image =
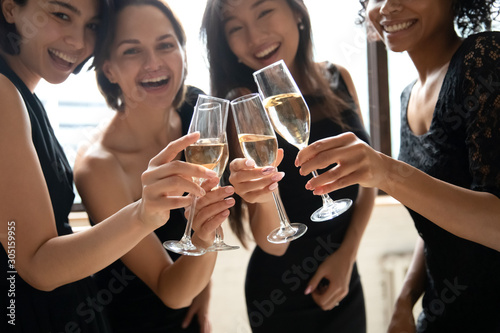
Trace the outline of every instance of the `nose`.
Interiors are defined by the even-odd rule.
[[[386,0],[381,6],[381,13],[386,14],[388,14],[400,11],[402,7],[401,2],[401,0]]]
[[[79,27],[74,26],[69,28],[65,39],[65,42],[70,45],[76,50],[80,50],[84,48],[86,41],[85,30],[86,29]]]
[[[263,27],[260,27],[256,25],[249,25],[247,28],[247,39],[250,45],[258,45],[260,40],[265,34],[264,30],[263,32]]]
[[[155,52],[151,51],[146,53],[144,61],[144,65],[143,65],[145,70],[152,71],[159,69],[161,66],[161,60],[157,55]]]

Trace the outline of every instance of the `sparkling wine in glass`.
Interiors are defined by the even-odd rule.
[[[200,136],[199,140],[193,144],[185,148],[185,158],[187,162],[200,165],[213,170],[217,165],[222,155],[224,147],[223,139],[224,133],[222,126],[222,117],[220,104],[210,103],[205,103],[195,107],[188,133],[199,132]],[[171,251],[181,254],[193,256],[203,255],[207,250],[192,243],[191,236],[193,219],[194,219],[196,203],[198,198],[193,195],[193,201],[183,237],[178,241],[172,240],[163,242],[164,247]],[[203,178],[195,178],[194,180],[201,185]]]
[[[276,160],[278,147],[277,140],[273,129],[267,114],[264,108],[259,94],[249,94],[236,99],[231,102],[232,109],[239,140],[240,146],[245,157],[253,159],[258,167],[273,166]],[[274,190],[272,195],[276,205],[280,221],[280,227],[272,231],[267,237],[268,241],[272,243],[284,243],[289,242],[302,236],[307,230],[307,225],[300,223],[290,223],[282,204],[280,197]]]
[[[310,115],[308,107],[301,93],[287,67],[283,60],[281,60],[257,71],[253,74],[266,109],[273,124],[275,131],[288,142],[296,147],[300,150],[308,146],[310,127]],[[349,209],[352,204],[352,199],[346,199],[332,200],[328,194],[323,194],[321,197],[323,202],[323,206],[315,211],[311,216],[311,220],[315,222],[321,222],[329,220],[340,215]],[[312,172],[314,177],[319,176],[316,170]]]
[[[206,103],[215,103],[220,104],[221,109],[222,123],[222,127],[224,132],[223,137],[223,143],[224,145],[222,154],[220,159],[215,168],[213,169],[217,174],[220,180],[223,174],[227,165],[229,157],[229,153],[227,139],[225,131],[227,123],[230,100],[224,99],[211,96],[200,94],[197,100],[197,105],[202,105]],[[226,244],[223,238],[222,233],[222,227],[220,226],[216,229],[214,243],[206,250],[210,252],[215,251],[225,251],[238,249],[241,247]],[[220,181],[217,186],[218,188],[220,185]]]

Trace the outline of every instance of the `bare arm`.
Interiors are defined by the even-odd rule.
[[[64,236],[57,235],[51,202],[40,165],[31,140],[31,130],[27,112],[21,97],[13,85],[4,77],[0,75],[0,153],[2,157],[0,161],[0,222],[2,226],[1,243],[7,251],[6,233],[8,221],[16,221],[16,270],[23,279],[36,288],[44,290],[51,290],[64,284],[78,280],[96,272],[114,261],[128,251],[153,230],[167,221],[170,209],[189,205],[188,199],[177,197],[165,197],[164,185],[166,178],[173,170],[163,164],[189,144],[196,141],[196,136],[188,137],[163,152],[160,157],[151,163],[150,168],[143,177],[143,199],[124,208],[100,225],[87,231],[76,234]],[[200,188],[194,184],[189,187],[189,191],[197,194],[201,193]],[[199,173],[204,175],[204,171],[200,168]]]
[[[150,233],[131,250],[121,257],[122,262],[151,288],[166,305],[172,308],[186,307],[203,290],[210,280],[216,260],[216,253],[208,253],[199,257],[182,256],[174,264],[155,233]],[[130,183],[125,178],[121,167],[109,154],[107,159],[92,158],[91,154],[78,159],[75,165],[75,180],[84,203],[90,216],[94,222],[99,223],[123,207],[134,201]],[[196,239],[201,242],[204,238],[208,242],[202,245],[208,247],[213,239],[213,231],[227,217],[228,209],[233,201],[229,202],[223,199],[233,192],[227,193],[224,188],[209,192],[212,187],[217,184],[217,179],[205,183],[205,190],[209,193],[198,200],[197,209],[198,213],[194,223],[198,230],[195,234],[207,234]],[[189,168],[190,164],[179,161],[175,161],[182,168]]]

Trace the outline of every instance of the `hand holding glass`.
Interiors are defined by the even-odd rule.
[[[221,110],[222,124],[222,128],[224,132],[222,141],[224,145],[222,155],[217,165],[213,170],[217,173],[220,180],[222,176],[226,167],[229,157],[229,153],[227,140],[225,131],[226,129],[230,101],[225,99],[199,94],[197,101],[197,105],[202,105],[206,103],[215,103],[220,104]],[[235,246],[229,245],[225,243],[222,234],[222,228],[220,225],[216,230],[214,243],[209,247],[207,249],[208,252],[217,251],[223,251],[239,249],[239,246]],[[217,186],[218,188],[220,185],[220,181]]]
[[[232,109],[241,149],[246,157],[255,161],[257,167],[273,166],[276,160],[278,147],[275,134],[269,119],[258,94],[249,94],[231,101]],[[272,231],[267,237],[268,241],[272,243],[285,243],[301,237],[307,230],[306,224],[296,223],[290,224],[279,195],[277,195],[273,190],[272,195],[278,211],[280,222],[280,227]]]
[[[258,71],[253,74],[266,109],[277,133],[287,141],[296,147],[300,150],[308,146],[310,126],[310,115],[308,107],[301,93],[287,67],[283,60],[281,60]],[[321,196],[324,205],[311,215],[311,220],[315,222],[321,222],[329,220],[340,215],[349,209],[352,204],[352,199],[342,199],[333,201],[327,193]],[[318,177],[317,171],[313,171],[313,176]]]
[[[210,103],[206,103],[195,107],[188,133],[199,132],[200,136],[199,140],[185,149],[185,157],[187,162],[204,166],[209,169],[214,169],[219,161],[222,154],[224,145],[222,141],[224,133],[222,126],[222,120],[220,104]],[[184,234],[181,240],[177,241],[167,241],[163,243],[164,247],[171,251],[181,254],[195,256],[203,255],[207,250],[192,243],[191,236],[192,225],[195,213],[197,199],[194,195],[189,216]],[[199,178],[194,180],[201,184],[203,179]]]

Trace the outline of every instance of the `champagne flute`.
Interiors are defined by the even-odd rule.
[[[210,103],[206,103],[195,107],[188,133],[199,132],[200,136],[199,140],[185,149],[185,157],[187,162],[202,165],[209,169],[214,169],[219,161],[221,157],[224,145],[222,141],[223,135],[221,110],[220,104]],[[181,254],[193,256],[197,256],[205,254],[207,250],[199,246],[193,244],[191,238],[192,224],[194,217],[196,204],[198,197],[194,196],[184,234],[181,240],[177,241],[172,240],[163,242],[164,247],[171,251]],[[203,178],[194,178],[194,181],[201,185]]]
[[[232,109],[241,149],[246,158],[253,159],[258,167],[272,166],[275,162],[277,155],[278,146],[276,137],[267,114],[258,93],[246,95],[231,101]],[[302,236],[307,230],[307,225],[300,223],[290,223],[287,216],[280,198],[274,190],[272,195],[276,205],[280,221],[280,227],[272,231],[267,237],[268,241],[275,244],[289,242]]]
[[[281,60],[253,73],[254,78],[256,82],[264,103],[266,109],[273,124],[275,130],[280,136],[300,150],[308,146],[310,127],[310,115],[308,107],[301,93],[287,67],[284,61]],[[311,220],[315,222],[321,222],[329,220],[340,215],[349,209],[352,204],[352,199],[346,199],[332,200],[328,194],[323,194],[321,197],[323,202],[323,206],[315,211],[311,216]],[[319,176],[316,170],[312,172],[314,177]]]
[[[217,173],[220,180],[223,174],[227,164],[229,157],[229,153],[227,140],[225,131],[227,123],[229,106],[229,100],[219,98],[211,96],[200,94],[197,100],[197,105],[202,105],[205,103],[216,103],[220,104],[221,109],[222,121],[222,128],[224,132],[223,137],[223,142],[224,146],[222,155],[217,165],[213,170]],[[209,247],[207,249],[208,252],[217,251],[223,251],[239,249],[239,246],[235,246],[229,245],[225,243],[222,234],[222,227],[220,226],[216,229],[214,243]],[[216,188],[220,186],[220,181],[216,187]]]

